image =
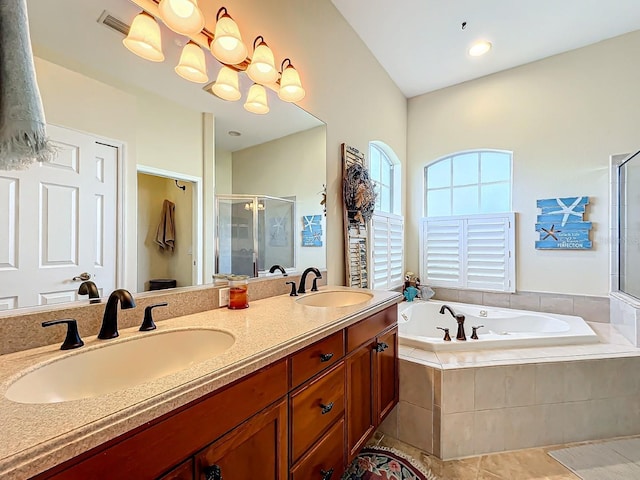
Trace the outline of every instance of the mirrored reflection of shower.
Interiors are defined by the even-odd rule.
[[[619,196],[618,200],[619,210],[618,226],[619,238],[619,290],[640,299],[640,270],[638,266],[640,262],[640,150],[627,158],[618,168],[618,180]]]
[[[216,251],[216,272],[255,276],[265,274],[271,265],[278,264],[287,269],[295,269],[296,248],[294,237],[295,199],[253,195],[233,195],[216,195],[216,230],[217,234]]]

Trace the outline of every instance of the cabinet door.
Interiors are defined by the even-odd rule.
[[[369,341],[350,355],[346,360],[347,372],[347,429],[348,461],[351,461],[375,428],[376,418],[373,391],[374,393],[373,372],[375,349],[376,341]]]
[[[397,349],[398,345],[398,329],[397,326],[378,336],[377,341],[375,358],[376,366],[375,371],[376,405],[377,425],[381,422],[392,408],[397,404],[399,394]]]
[[[193,458],[190,458],[185,462],[180,465],[161,477],[157,480],[193,480]]]
[[[253,417],[196,455],[196,479],[203,480],[287,480],[287,404],[285,399],[278,403]]]

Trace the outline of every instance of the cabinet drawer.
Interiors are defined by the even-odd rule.
[[[397,323],[397,306],[394,305],[369,317],[347,328],[347,351],[350,352],[361,345],[373,338],[381,332],[391,326]]]
[[[339,480],[343,473],[345,466],[344,429],[344,420],[342,419],[336,423],[310,451],[291,471],[291,480]]]
[[[291,434],[292,445],[291,449],[292,455],[292,463],[296,461],[327,429],[331,425],[343,416],[345,404],[344,385],[344,363],[341,362],[331,370],[302,388],[292,395],[290,404],[292,421]]]
[[[194,476],[193,469],[193,459],[191,458],[158,479],[159,480],[193,480]]]
[[[342,330],[309,346],[294,354],[291,358],[291,379],[290,386],[295,387],[299,385],[316,374],[339,361],[344,356],[344,335]]]

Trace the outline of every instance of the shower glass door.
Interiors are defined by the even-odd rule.
[[[620,165],[618,178],[619,184],[619,287],[621,291],[640,299],[640,260],[640,152],[637,152]]]
[[[255,240],[254,231],[254,211],[252,205],[253,197],[218,196],[217,201],[217,238],[216,269],[217,273],[255,276],[256,268]]]

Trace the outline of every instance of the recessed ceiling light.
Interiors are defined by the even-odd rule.
[[[492,44],[487,41],[484,40],[476,42],[474,45],[472,45],[468,52],[470,56],[480,56],[488,52],[492,48]]]
[[[232,131],[228,131],[228,135],[235,137],[237,137],[241,136],[241,132],[230,130]]]

